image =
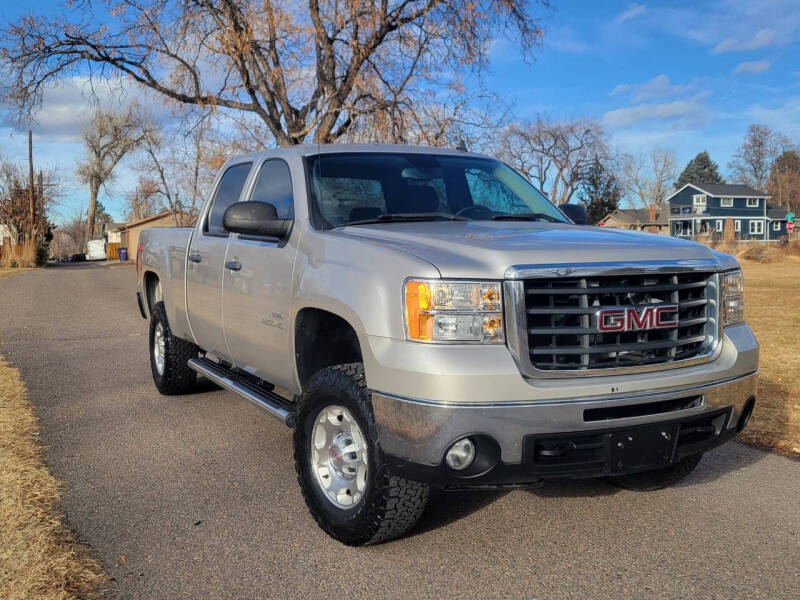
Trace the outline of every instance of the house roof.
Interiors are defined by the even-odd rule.
[[[111,232],[120,230],[125,227],[126,223],[113,222],[109,222],[104,225],[106,231]]]
[[[123,225],[119,227],[119,231],[123,231],[132,227],[137,226],[151,222],[165,217],[172,216],[172,211],[169,210],[165,210],[157,214],[149,216],[139,220],[130,222]]]
[[[735,184],[702,184],[702,186],[693,186],[700,188],[708,194],[714,196],[750,197],[769,197],[769,194],[755,189],[747,185]]]
[[[600,221],[605,223],[607,219],[613,218],[621,222],[628,224],[639,223],[643,225],[654,224],[668,225],[669,220],[668,208],[656,208],[655,221],[650,220],[650,208],[640,208],[638,209],[617,209],[602,219]]]
[[[754,197],[767,198],[771,197],[769,194],[755,189],[749,186],[740,184],[699,184],[687,183],[668,197],[666,200],[668,201],[687,187],[692,187],[710,196],[719,197]]]
[[[767,217],[774,220],[786,220],[787,210],[783,208],[767,204]]]

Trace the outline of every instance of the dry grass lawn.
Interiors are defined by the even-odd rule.
[[[760,344],[760,379],[758,399],[752,420],[740,437],[744,441],[756,446],[800,457],[800,257],[785,255],[779,263],[756,263],[741,259],[745,280],[745,303],[746,317]]]
[[[48,471],[43,463],[38,438],[38,425],[17,370],[13,369],[0,356],[0,597],[4,600],[60,600],[98,597],[97,587],[103,580],[103,574],[97,562],[91,558],[87,549],[76,543],[57,508],[60,498],[59,483]]]
[[[47,470],[42,461],[38,438],[38,426],[19,374],[0,357],[0,599],[14,600],[90,598],[103,578],[99,565],[89,555],[88,550],[74,541],[57,508],[60,498],[59,483]]]

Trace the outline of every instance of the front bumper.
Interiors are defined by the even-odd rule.
[[[736,434],[748,401],[756,401],[757,371],[746,375],[696,386],[688,386],[667,391],[562,400],[480,403],[442,403],[373,392],[372,402],[381,444],[393,473],[412,479],[447,485],[475,485],[525,483],[548,477],[583,477],[629,473],[669,463],[697,452],[703,452],[727,441]],[[643,448],[644,455],[656,450],[660,455],[655,463],[618,457],[612,447],[621,435],[652,440],[654,435],[675,436],[671,448]],[[461,472],[452,471],[444,465],[444,455],[451,444],[467,435],[476,440],[478,457],[470,468]],[[588,444],[597,450],[587,465],[568,456],[548,463],[547,455]],[[704,436],[687,436],[696,429],[704,431]]]

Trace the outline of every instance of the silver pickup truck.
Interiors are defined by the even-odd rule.
[[[245,398],[294,429],[294,457],[300,488],[320,528],[347,545],[374,544],[400,536],[414,526],[426,504],[431,486],[450,489],[529,485],[554,477],[600,477],[628,489],[651,490],[677,482],[693,470],[705,452],[731,439],[745,427],[755,405],[759,346],[743,318],[743,279],[735,259],[695,243],[658,235],[589,227],[577,207],[555,207],[521,175],[496,159],[472,153],[414,146],[298,146],[235,158],[224,164],[194,229],[145,229],[136,253],[139,308],[150,324],[150,359],[156,387],[164,395],[190,391],[198,373]]]

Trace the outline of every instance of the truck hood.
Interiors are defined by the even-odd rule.
[[[580,263],[714,259],[714,253],[703,245],[666,236],[629,231],[563,224],[535,222],[498,222],[476,221],[443,221],[346,226],[335,230],[339,234],[387,246],[418,257],[434,265],[440,272],[442,277],[503,279],[507,268],[513,265],[550,265],[570,263]]]

